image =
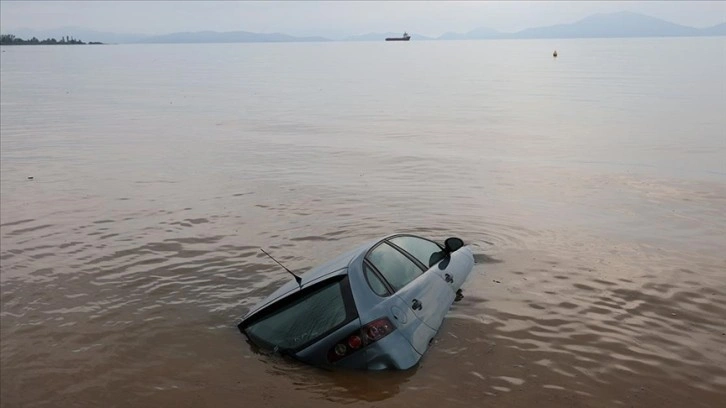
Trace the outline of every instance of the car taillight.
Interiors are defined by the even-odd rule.
[[[370,342],[374,342],[386,336],[393,330],[393,326],[390,321],[386,318],[382,318],[374,321],[363,327],[363,331],[364,330],[367,338]]]
[[[369,345],[383,338],[396,329],[389,319],[384,317],[373,321],[363,326],[346,337],[337,343],[333,348],[329,350],[328,359],[331,363],[337,361],[351,354],[356,351]]]
[[[359,349],[362,345],[362,341],[360,337],[356,335],[353,335],[348,338],[348,342],[347,343],[350,348],[355,350]]]

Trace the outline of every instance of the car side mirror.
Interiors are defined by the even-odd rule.
[[[459,249],[464,246],[464,242],[460,238],[452,237],[447,239],[446,239],[444,243],[445,251],[447,254],[455,251]]]
[[[441,260],[446,258],[447,255],[445,251],[442,250],[431,254],[429,261],[429,265],[427,266],[431,267],[435,265],[441,261]]]

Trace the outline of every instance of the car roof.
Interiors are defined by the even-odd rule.
[[[293,278],[284,284],[262,301],[249,310],[242,321],[246,320],[259,311],[272,304],[284,298],[324,279],[351,273],[354,274],[362,273],[364,257],[370,249],[379,243],[397,236],[411,236],[423,238],[413,234],[401,233],[392,234],[370,241],[344,253],[331,260],[300,275],[301,279],[301,287]]]

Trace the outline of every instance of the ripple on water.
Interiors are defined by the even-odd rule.
[[[107,211],[59,210],[43,217],[20,216],[2,224],[2,336],[3,398],[13,398],[20,405],[52,405],[58,401],[105,406],[121,400],[132,406],[171,406],[187,400],[193,406],[220,406],[243,397],[251,405],[311,406],[373,403],[377,406],[428,406],[433,400],[443,405],[469,406],[473,403],[525,406],[547,403],[553,406],[672,405],[715,406],[726,397],[726,361],[722,345],[726,299],[721,260],[620,242],[616,245],[588,236],[577,236],[545,228],[524,227],[505,215],[476,216],[475,204],[460,196],[461,205],[451,210],[410,200],[411,189],[372,191],[370,199],[387,203],[379,207],[324,186],[314,191],[280,189],[274,184],[253,187],[260,194],[210,194],[196,202],[203,210],[183,204],[161,209],[133,199],[118,201],[127,206]],[[274,249],[276,257],[294,271],[302,271],[383,233],[413,232],[442,239],[454,234],[462,237],[474,248],[476,266],[464,289],[465,298],[453,306],[433,345],[418,367],[405,373],[358,373],[321,371],[276,357],[255,355],[234,326],[248,309],[290,277],[257,249]]]

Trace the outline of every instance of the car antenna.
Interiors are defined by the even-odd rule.
[[[302,279],[279,262],[262,248],[260,248],[261,251],[279,265],[294,277],[296,281],[302,290],[302,285],[301,283]]]

